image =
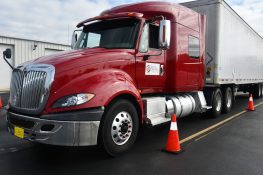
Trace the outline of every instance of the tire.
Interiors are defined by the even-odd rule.
[[[259,84],[260,88],[260,98],[262,98],[263,96],[263,88],[262,84]]]
[[[251,89],[254,100],[255,99],[259,99],[261,96],[262,92],[261,87],[263,87],[259,84],[255,84],[257,85],[252,86],[252,91]]]
[[[233,92],[231,88],[229,87],[225,88],[224,87],[223,96],[223,107],[222,109],[224,113],[228,113],[230,112],[233,105],[234,100],[233,96]]]
[[[99,143],[110,156],[117,156],[127,151],[131,148],[134,143],[136,139],[139,127],[139,121],[137,111],[133,104],[130,101],[123,99],[116,101],[108,107],[102,120],[100,127],[99,139]]]
[[[212,118],[216,118],[220,116],[222,111],[223,98],[221,90],[218,88],[214,90],[212,96],[211,102],[212,108],[209,113],[209,114]]]

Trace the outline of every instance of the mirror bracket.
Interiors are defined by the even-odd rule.
[[[150,55],[144,55],[143,57],[143,61],[145,61],[149,59]]]

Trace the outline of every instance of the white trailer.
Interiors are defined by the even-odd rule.
[[[209,104],[213,106],[213,109],[219,108],[220,104],[220,96],[221,94],[222,107],[225,112],[229,112],[233,103],[236,91],[251,92],[254,98],[258,98],[262,97],[263,69],[263,38],[238,15],[224,0],[201,0],[197,1],[193,1],[180,4],[202,14],[205,14],[207,18],[206,33],[206,66],[205,71],[206,83],[206,87],[204,91]]]

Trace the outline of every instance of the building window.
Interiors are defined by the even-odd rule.
[[[189,36],[189,57],[197,59],[200,57],[200,43],[198,38],[191,36]]]

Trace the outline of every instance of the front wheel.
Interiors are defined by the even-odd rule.
[[[137,111],[133,104],[130,101],[122,99],[115,102],[111,105],[110,105],[105,114],[102,121],[100,131],[99,139],[101,140],[101,144],[107,153],[112,156],[116,156],[130,149],[134,143],[136,139],[138,131],[139,125],[139,123]]]

